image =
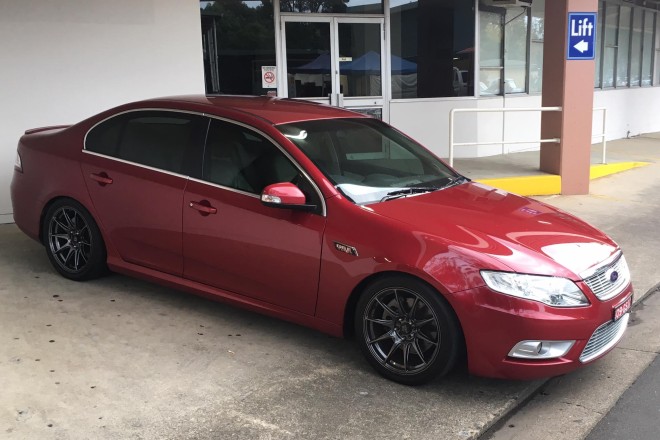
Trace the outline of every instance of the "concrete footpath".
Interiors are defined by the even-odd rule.
[[[623,395],[612,410],[603,418],[589,435],[586,440],[619,440],[642,439],[657,439],[660,435],[658,431],[658,420],[660,416],[660,357],[656,357],[652,363],[637,380]],[[644,315],[649,319],[656,319],[660,311],[660,294],[656,294],[644,302],[645,312],[638,311],[637,315]]]
[[[572,439],[583,438],[657,355],[660,348],[660,330],[656,320],[644,316],[638,308],[626,339],[607,357],[579,371],[550,381],[520,382],[476,378],[459,371],[423,387],[405,387],[383,379],[372,371],[352,344],[301,327],[119,275],[85,283],[72,283],[53,273],[42,247],[24,236],[14,225],[0,225],[0,439],[475,439],[486,434],[495,438]],[[660,207],[660,160],[650,165],[593,182],[590,196],[546,197],[542,199],[579,216],[609,233],[623,247],[633,274],[638,299],[660,281],[657,258]],[[648,140],[626,152],[636,151],[648,160],[660,158],[660,140]]]

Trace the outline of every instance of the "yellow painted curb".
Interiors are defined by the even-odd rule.
[[[537,176],[523,176],[506,178],[488,179],[476,179],[480,183],[521,195],[552,195],[561,193],[561,178],[557,175],[539,175]]]
[[[548,175],[526,176],[521,176],[491,179],[476,179],[476,181],[490,186],[521,195],[529,196],[534,195],[553,195],[561,193],[561,177],[558,175]],[[648,165],[650,164],[646,162],[623,162],[619,163],[593,165],[590,169],[590,180],[592,180],[617,173]]]
[[[647,162],[619,162],[621,163],[602,164],[596,165],[592,165],[590,169],[590,179],[592,180],[614,174],[636,168],[645,166],[650,164]]]

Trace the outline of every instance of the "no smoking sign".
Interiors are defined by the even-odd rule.
[[[277,88],[277,83],[276,66],[261,66],[262,80],[262,88],[272,89],[273,88]]]

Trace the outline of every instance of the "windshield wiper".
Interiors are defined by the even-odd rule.
[[[424,193],[431,192],[435,191],[439,189],[438,187],[411,187],[405,189],[393,191],[386,194],[380,201],[382,202],[396,199],[415,194],[419,194]]]
[[[470,180],[469,178],[462,176],[457,176],[457,177],[450,179],[448,183],[444,185],[441,189],[444,189],[459,185],[466,182],[469,182]]]

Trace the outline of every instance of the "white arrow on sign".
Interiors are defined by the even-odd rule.
[[[589,43],[583,40],[580,41],[580,42],[575,45],[574,44],[574,48],[583,53],[589,50]]]

